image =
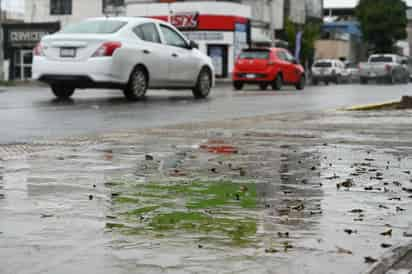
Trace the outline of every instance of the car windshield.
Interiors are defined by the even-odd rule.
[[[331,62],[327,62],[323,61],[324,62],[319,62],[315,63],[314,67],[323,68],[327,68],[332,67],[332,63]]]
[[[87,21],[76,24],[71,25],[62,30],[60,33],[91,34],[109,34],[114,33],[120,30],[123,26],[127,24],[128,23],[124,21],[112,20],[94,20],[92,21]]]
[[[263,60],[269,59],[269,51],[245,51],[241,53],[239,58],[242,59],[265,59]]]
[[[385,63],[389,63],[393,61],[392,57],[386,56],[373,56],[375,57],[371,57],[370,60],[371,63],[378,63],[380,62]]]

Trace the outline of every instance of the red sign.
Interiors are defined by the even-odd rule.
[[[194,13],[179,13],[171,17],[172,24],[177,28],[183,30],[193,29],[207,31],[234,31],[236,23],[247,24],[248,20],[247,18],[234,16],[216,15],[210,15]],[[162,15],[164,16],[152,16],[150,17],[164,21],[168,22],[168,16]]]
[[[197,13],[179,13],[181,14],[176,14],[171,17],[171,22],[176,28],[181,29],[196,29],[198,25],[199,21],[198,20],[199,14]]]

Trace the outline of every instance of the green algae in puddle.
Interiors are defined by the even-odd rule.
[[[121,215],[136,216],[140,216],[140,215],[154,211],[159,208],[161,207],[159,206],[146,206],[148,207],[143,207],[134,209],[126,212]]]
[[[204,213],[196,212],[171,212],[173,213],[161,214],[155,216],[150,223],[150,227],[155,231],[176,230],[182,230],[207,233],[218,232],[222,233],[227,236],[236,243],[247,243],[249,238],[257,234],[257,221],[251,218],[233,219],[227,218],[213,217]]]
[[[116,197],[114,200],[115,203],[127,203],[134,204],[139,203],[139,199],[132,197],[123,196],[118,196],[120,197]]]
[[[131,222],[135,222],[133,217],[140,217],[133,227],[114,227],[126,235],[143,235],[150,232],[153,236],[161,234],[165,237],[178,233],[186,232],[198,234],[198,238],[203,238],[206,234],[209,238],[215,236],[219,241],[238,245],[248,244],[252,242],[256,234],[257,228],[257,221],[252,216],[256,216],[254,211],[257,207],[256,185],[251,183],[243,184],[231,182],[215,182],[186,181],[182,182],[162,183],[140,183],[126,182],[122,185],[115,184],[116,189],[121,195],[113,199],[115,211],[118,211],[119,218]]]

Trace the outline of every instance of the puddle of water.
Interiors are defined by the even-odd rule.
[[[226,244],[239,245],[251,242],[256,238],[257,226],[257,206],[256,185],[252,183],[189,181],[181,181],[161,183],[150,182],[146,183],[139,183],[129,182],[110,183],[112,190],[112,220],[105,225],[110,229],[116,229],[125,234],[150,234],[155,237],[163,237],[174,235],[192,233],[199,239],[207,239]]]

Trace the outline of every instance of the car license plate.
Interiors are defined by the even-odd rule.
[[[376,77],[376,74],[374,73],[370,73],[369,76],[372,77]]]
[[[76,56],[76,49],[74,48],[61,48],[60,51],[60,57],[67,58],[72,58]]]
[[[246,74],[246,78],[251,79],[255,78],[255,74]]]

